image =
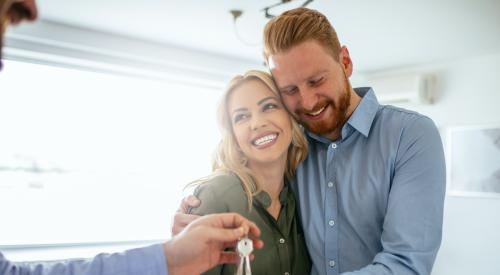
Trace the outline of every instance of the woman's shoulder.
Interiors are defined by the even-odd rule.
[[[214,174],[204,181],[195,189],[194,194],[201,202],[200,206],[196,208],[190,209],[190,213],[201,215],[226,212],[240,212],[240,209],[244,209],[247,199],[240,180],[234,173],[221,173],[219,174]]]
[[[239,178],[236,174],[229,172],[221,172],[211,176],[198,186],[195,191],[195,195],[203,192],[210,192],[210,193],[223,195],[227,193],[233,193],[243,191],[241,180]]]

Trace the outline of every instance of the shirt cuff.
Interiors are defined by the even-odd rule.
[[[168,270],[165,257],[163,244],[156,244],[151,246],[142,248],[133,249],[126,252],[127,256],[127,260],[130,274],[155,275],[168,275]]]

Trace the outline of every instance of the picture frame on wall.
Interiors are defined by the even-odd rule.
[[[500,125],[488,126],[477,126],[457,127],[453,128],[448,131],[448,193],[452,195],[465,196],[492,197],[500,198]]]

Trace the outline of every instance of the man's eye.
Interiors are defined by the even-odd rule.
[[[319,77],[321,78],[318,78],[314,80],[311,81],[312,86],[313,85],[317,85],[321,83],[324,79],[324,77]]]
[[[287,95],[292,95],[296,93],[298,89],[295,87],[292,88],[281,90],[281,93]]]
[[[233,122],[236,123],[248,117],[246,114],[239,114],[235,116],[234,117]]]

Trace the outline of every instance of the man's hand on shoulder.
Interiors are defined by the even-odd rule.
[[[199,218],[201,216],[188,214],[190,208],[195,208],[200,205],[200,201],[196,197],[192,195],[188,195],[187,197],[184,197],[174,217],[172,226],[171,231],[172,237],[178,234],[187,226],[192,222]]]

